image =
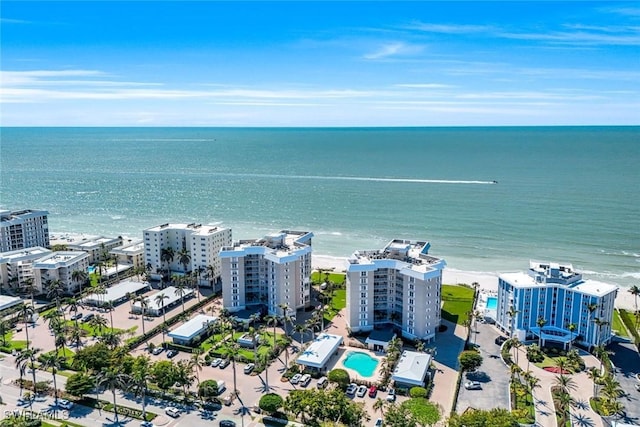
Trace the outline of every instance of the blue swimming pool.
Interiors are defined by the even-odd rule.
[[[496,310],[497,306],[497,297],[488,297],[487,299],[486,308],[492,310]]]
[[[347,355],[343,362],[344,366],[357,372],[360,376],[365,377],[371,377],[375,371],[375,370],[378,365],[379,361],[368,354],[363,352],[350,351]]]
[[[94,266],[91,266],[87,267],[87,269],[89,274],[93,274],[95,272],[96,268]]]

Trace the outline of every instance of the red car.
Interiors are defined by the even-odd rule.
[[[377,393],[377,387],[374,385],[370,387],[368,393],[370,398],[375,398],[375,397]]]

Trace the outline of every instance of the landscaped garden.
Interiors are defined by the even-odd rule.
[[[549,348],[545,347],[541,349],[537,344],[532,344],[527,347],[527,359],[539,368],[550,372],[567,374],[580,372],[585,369],[585,365],[577,350],[573,349],[567,352],[563,350],[555,348]]]
[[[442,318],[457,324],[461,324],[469,319],[468,313],[473,311],[474,296],[475,290],[470,287],[459,285],[444,285],[443,283],[441,292],[443,304],[442,311]]]

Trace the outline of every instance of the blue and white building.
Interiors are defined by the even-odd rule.
[[[388,328],[396,329],[407,339],[433,340],[441,321],[441,294],[442,272],[447,263],[443,260],[428,254],[430,246],[429,242],[402,240],[392,240],[383,250],[356,251],[348,260],[346,272],[346,319],[348,327],[354,332]]]
[[[531,261],[528,272],[506,273],[499,276],[498,300],[496,324],[504,332],[521,340],[532,339],[540,339],[543,345],[553,343],[567,347],[571,341],[589,348],[608,343],[612,337],[611,326],[617,290],[617,286],[592,280],[586,280],[568,264]]]

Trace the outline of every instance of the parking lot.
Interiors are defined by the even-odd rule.
[[[629,342],[615,342],[608,348],[612,351],[611,360],[615,368],[616,378],[624,392],[624,396],[619,400],[625,407],[625,416],[622,421],[632,424],[640,425],[640,391],[635,387],[640,384],[640,379],[635,375],[640,374],[640,356],[634,348],[633,344]]]
[[[495,343],[495,339],[501,335],[494,326],[478,322],[476,332],[472,332],[472,341],[474,334],[478,349],[483,358],[482,366],[475,372],[467,373],[461,385],[456,408],[457,413],[461,413],[469,407],[480,409],[503,408],[508,409],[509,403],[509,383],[510,375],[508,369],[500,357],[500,345]],[[468,390],[464,386],[465,381],[477,381],[481,388]]]

